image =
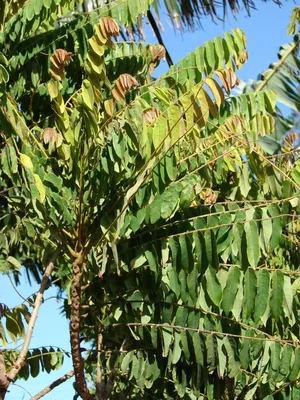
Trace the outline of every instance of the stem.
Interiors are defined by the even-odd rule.
[[[70,378],[74,375],[74,371],[72,370],[67,373],[53,382],[48,386],[42,390],[30,399],[31,400],[37,400],[44,396],[56,387],[60,385]]]
[[[72,357],[74,370],[75,374],[75,379],[79,395],[85,400],[92,400],[93,396],[89,393],[86,382],[84,372],[84,365],[80,347],[80,321],[81,317],[80,315],[81,293],[82,268],[83,262],[82,253],[80,252],[75,260],[72,265],[72,279],[71,302],[70,334],[71,348]]]
[[[34,308],[29,321],[27,331],[22,348],[17,360],[14,365],[10,371],[7,375],[9,382],[13,381],[16,377],[22,365],[26,358],[29,346],[32,336],[36,321],[43,298],[43,294],[47,288],[49,278],[54,268],[54,264],[60,252],[60,249],[57,249],[54,253],[48,265],[47,266],[43,276],[41,284],[34,303]]]

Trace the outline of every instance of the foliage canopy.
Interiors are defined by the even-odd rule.
[[[153,71],[165,54],[162,46],[114,41],[120,26],[135,22],[140,14],[146,12],[152,1],[113,1],[89,14],[71,16],[72,2],[61,0],[28,1],[17,12],[2,19],[0,66],[1,187],[0,220],[1,271],[12,271],[18,281],[18,270],[22,264],[38,279],[50,260],[52,282],[69,295],[63,310],[70,319],[70,337],[77,392],[83,399],[165,398],[204,399],[299,399],[300,352],[299,347],[299,206],[300,170],[299,160],[292,163],[286,153],[276,157],[265,154],[260,140],[275,131],[276,93],[260,85],[249,92],[234,96],[231,91],[238,83],[237,72],[247,60],[246,37],[241,30],[235,29],[200,46],[157,80],[150,78]],[[50,372],[63,363],[63,349],[45,348],[31,351],[21,361],[19,349],[1,352],[0,388],[3,399],[11,379],[36,377],[42,369]],[[2,304],[0,332],[3,346],[24,336],[25,327],[35,313],[24,304],[11,310]],[[67,18],[58,29],[50,28],[58,16]],[[296,36],[293,60],[299,69]],[[81,348],[82,339],[90,349]],[[30,306],[37,299],[29,299]]]

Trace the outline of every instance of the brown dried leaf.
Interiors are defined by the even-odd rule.
[[[53,79],[58,80],[63,80],[64,78],[64,70],[65,66],[69,64],[69,63],[72,59],[73,54],[62,49],[59,49],[55,50],[50,59],[51,62],[50,73]]]

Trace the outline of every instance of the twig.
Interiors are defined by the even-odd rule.
[[[29,396],[32,396],[31,393],[22,386],[18,384],[14,383],[13,384],[13,385],[20,388],[26,392]],[[24,399],[24,396],[23,397]]]
[[[74,373],[74,371],[72,370],[67,373],[53,382],[48,386],[42,390],[30,399],[31,400],[37,400],[39,399],[48,393],[56,387],[60,385],[72,377],[73,377]]]
[[[33,303],[23,296],[17,289],[12,280],[9,273],[8,275],[7,273],[8,279],[9,279],[12,286],[15,291],[23,300],[29,304],[30,304],[30,306],[34,307],[34,303]]]
[[[43,295],[46,289],[48,284],[48,280],[54,268],[54,263],[58,256],[60,252],[60,247],[54,253],[48,265],[47,266],[43,276],[39,291],[37,294],[34,304],[34,308],[29,321],[28,326],[27,332],[25,338],[22,348],[17,360],[14,365],[10,371],[7,375],[9,381],[13,381],[16,377],[26,357],[33,332],[41,303],[42,303]]]

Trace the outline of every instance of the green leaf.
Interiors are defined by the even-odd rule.
[[[125,356],[122,361],[121,366],[121,368],[120,366],[122,372],[125,373],[128,371],[130,364],[132,361],[134,353],[134,351],[129,351]]]
[[[163,345],[163,349],[162,356],[164,357],[168,357],[169,352],[171,343],[173,342],[173,330],[174,329],[163,326],[162,329]]]
[[[152,202],[150,205],[150,220],[152,224],[156,223],[160,218],[161,216],[161,209],[162,203],[161,196],[158,195]]]
[[[233,378],[234,377],[240,372],[240,363],[236,358],[236,347],[234,339],[227,336],[223,340],[224,346],[225,346],[228,357],[228,366],[229,376]]]
[[[264,245],[266,252],[269,252],[269,247],[270,239],[272,235],[273,225],[272,227],[272,222],[269,218],[267,211],[265,208],[262,208],[262,217],[263,221],[260,223],[262,223],[262,227],[263,239]]]
[[[9,150],[10,156],[11,167],[12,173],[17,173],[18,171],[18,162],[16,152],[14,147],[13,146],[9,146]]]
[[[180,332],[180,336],[182,347],[183,352],[186,359],[188,362],[190,359],[190,352],[188,342],[187,336],[187,332],[183,330]]]
[[[180,256],[181,264],[182,268],[186,271],[189,271],[190,264],[189,261],[189,256],[187,243],[188,237],[187,239],[186,235],[181,235],[179,238],[180,252]]]
[[[40,361],[41,353],[39,349],[34,349],[34,350],[31,355],[31,357],[29,360],[30,369],[30,373],[33,378],[37,377],[40,371]]]
[[[174,153],[167,153],[165,157],[166,168],[167,174],[170,180],[173,181],[176,179],[177,175],[176,159],[175,158]]]
[[[153,144],[156,151],[162,144],[167,134],[167,121],[165,117],[161,116],[159,116],[156,121],[155,124],[153,132]]]
[[[5,314],[6,320],[6,331],[11,340],[16,344],[18,340],[18,336],[20,332],[20,329],[17,321],[14,315],[10,312],[6,312]]]
[[[43,347],[42,350],[42,358],[44,367],[47,373],[49,374],[52,370],[53,369],[51,363],[51,355],[49,354],[47,349]]]
[[[34,17],[35,16],[34,3],[33,1],[29,1],[27,4],[26,9],[25,7],[26,13],[26,17],[28,21],[31,21]]]
[[[245,223],[245,227],[247,246],[247,254],[248,260],[250,264],[252,267],[256,267],[258,263],[260,256],[259,236],[258,231],[257,225],[255,221],[246,221]]]
[[[52,183],[55,188],[57,188],[58,191],[60,191],[62,187],[63,181],[61,177],[59,177],[52,172],[47,172],[44,177],[44,181],[51,183]]]
[[[45,199],[46,195],[45,188],[39,176],[40,175],[34,174],[33,175],[35,179],[35,184],[39,192],[40,196],[40,202],[43,203]]]
[[[255,300],[254,320],[257,323],[265,313],[267,306],[269,302],[269,291],[270,277],[270,273],[266,270],[259,270],[257,277],[257,294]]]
[[[222,288],[218,280],[216,275],[216,271],[211,267],[209,266],[205,273],[206,283],[206,290],[209,296],[213,303],[217,306],[219,307],[222,296]]]
[[[293,352],[293,348],[289,345],[286,344],[283,349],[282,354],[280,365],[279,373],[281,376],[281,380],[283,380],[289,373],[291,369],[291,361]]]
[[[250,317],[254,309],[256,296],[256,283],[257,285],[256,275],[254,270],[250,268],[248,268],[245,274],[244,281],[244,295],[243,314],[245,315],[246,321]]]
[[[239,185],[242,196],[246,198],[251,188],[250,184],[249,183],[249,177],[250,177],[248,165],[247,163],[243,163],[242,168],[242,170],[240,176],[240,180]]]
[[[201,366],[205,365],[204,364],[204,345],[201,337],[199,333],[197,332],[196,331],[193,335],[192,339],[194,348],[194,351],[196,362]]]
[[[208,371],[212,372],[213,371],[216,369],[217,365],[217,351],[216,340],[214,336],[209,334],[208,334],[206,338],[206,351],[207,359]]]
[[[215,235],[212,229],[209,229],[204,232],[206,256],[209,264],[215,268],[218,269],[219,265],[219,260],[217,251],[217,247]]]
[[[6,260],[6,261],[18,270],[22,269],[20,268],[22,267],[20,262],[15,258],[11,256],[8,256]]]
[[[228,316],[231,311],[232,311],[239,284],[240,280],[240,276],[241,274],[239,268],[232,266],[229,271],[226,286],[223,292],[223,296],[221,306],[227,316]]]
[[[298,348],[296,348],[295,351],[295,357],[294,361],[293,366],[289,375],[289,380],[292,381],[293,381],[299,377],[300,373],[300,349]]]
[[[282,225],[280,216],[281,214],[279,207],[275,204],[271,204],[268,208],[268,213],[269,213],[271,217],[278,217],[272,219],[273,228],[272,230],[272,234],[270,242],[270,251],[273,251],[279,243],[281,235],[282,229]]]
[[[270,348],[270,364],[269,375],[269,379],[274,379],[276,376],[279,370],[281,361],[280,355],[281,353],[281,346],[279,342],[272,342]]]
[[[270,306],[271,312],[273,316],[276,320],[279,318],[282,313],[283,303],[283,292],[284,280],[284,276],[282,272],[278,270],[279,271],[274,271],[272,274],[272,289],[270,302]]]

